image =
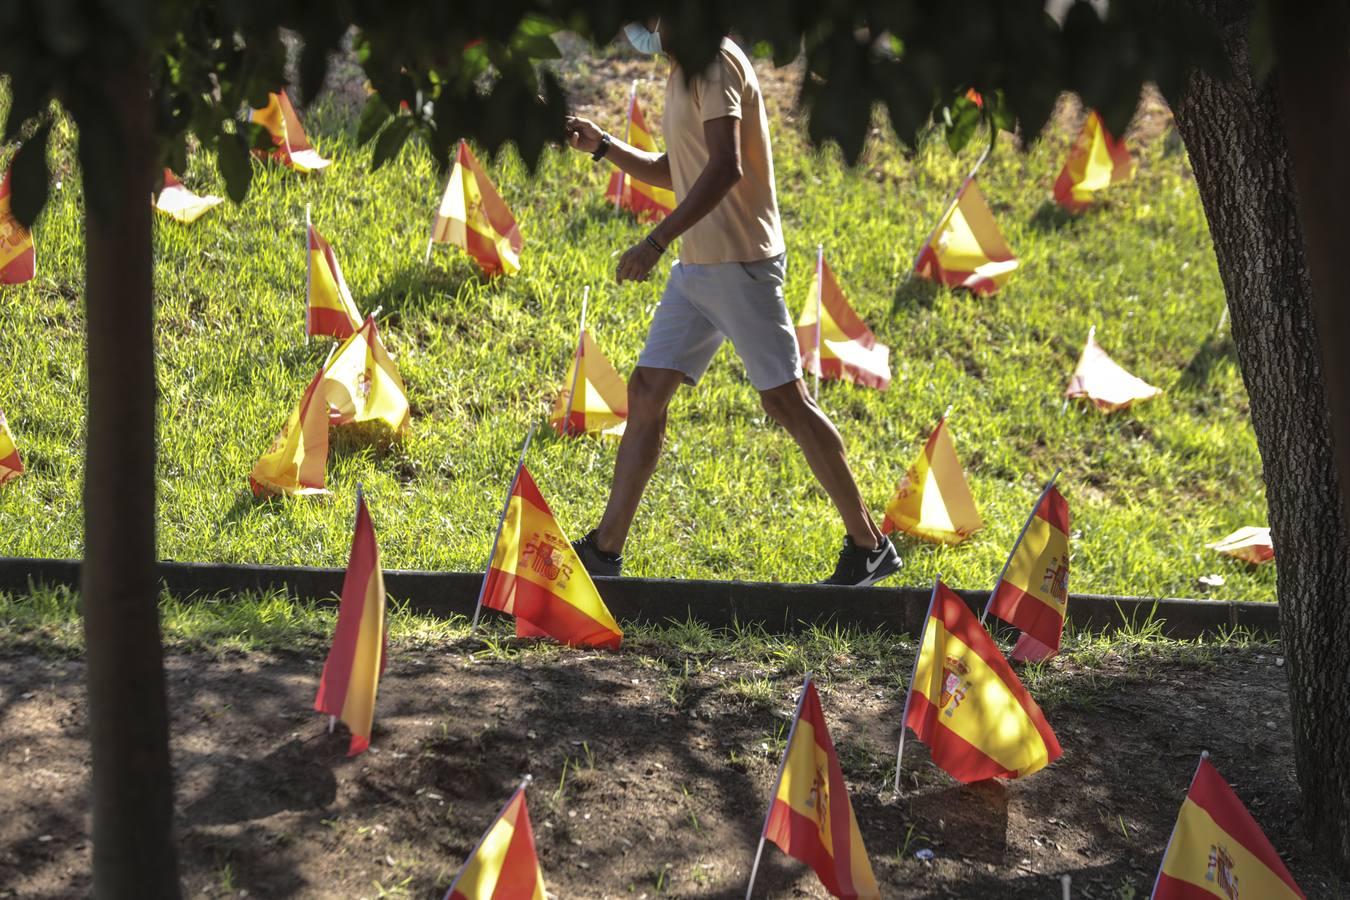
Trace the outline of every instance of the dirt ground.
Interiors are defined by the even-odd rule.
[[[329,736],[325,720],[310,711],[323,654],[171,655],[168,661],[182,874],[190,897],[440,897],[492,816],[527,772],[536,778],[527,796],[550,897],[742,897],[799,679],[797,673],[753,670],[740,660],[634,646],[617,653],[484,651],[480,641],[445,648],[396,653],[381,686],[373,748],[360,758],[347,760],[344,730]],[[902,699],[895,676],[844,661],[821,693],[870,856],[885,897],[1057,898],[1060,873],[1072,873],[1075,898],[1146,898],[1200,750],[1207,749],[1265,829],[1310,898],[1350,897],[1350,886],[1321,865],[1300,839],[1283,671],[1272,648],[1221,651],[1207,659],[1123,661],[1108,653],[1090,671],[1059,661],[1038,692],[1066,753],[1054,766],[1022,781],[960,786],[930,764],[924,747],[912,740],[906,752],[906,791],[897,801],[889,790]],[[89,894],[88,757],[81,661],[28,647],[0,651],[0,897],[71,898]],[[825,897],[812,872],[768,847],[756,896]],[[742,677],[769,676],[759,700],[728,688]]]

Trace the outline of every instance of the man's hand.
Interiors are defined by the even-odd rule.
[[[569,146],[577,150],[588,153],[593,153],[598,149],[603,131],[593,122],[585,118],[568,116],[565,121],[565,127]]]
[[[616,282],[621,283],[625,281],[646,281],[662,255],[644,239],[628,249],[619,261],[616,272]]]

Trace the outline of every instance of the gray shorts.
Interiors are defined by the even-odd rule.
[[[762,391],[788,384],[802,377],[798,345],[783,295],[785,254],[759,261],[702,265],[674,263],[637,364],[643,367],[672,369],[682,372],[691,386],[701,378],[724,339],[730,340],[755,388]]]

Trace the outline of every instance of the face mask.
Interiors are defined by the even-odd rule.
[[[640,23],[630,23],[624,27],[625,35],[636,50],[641,53],[648,55],[660,54],[662,48],[659,34],[650,30]]]

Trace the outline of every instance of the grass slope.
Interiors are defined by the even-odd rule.
[[[421,146],[372,175],[367,151],[354,147],[354,110],[338,95],[304,113],[311,139],[336,163],[320,178],[259,164],[247,203],[221,206],[192,228],[160,218],[155,230],[160,402],[159,547],[171,559],[326,565],[345,564],[357,482],[366,485],[387,567],[481,568],[521,439],[550,404],[573,346],[583,284],[591,286],[590,326],[622,373],[634,364],[662,284],[613,285],[614,256],[640,238],[644,229],[608,208],[602,197],[609,170],[578,153],[551,152],[532,177],[512,155],[487,163],[526,237],[521,274],[486,283],[462,252],[440,247],[427,268],[421,257],[442,181]],[[858,170],[810,149],[778,78],[772,81],[778,186],[789,250],[787,294],[795,315],[804,299],[818,241],[849,298],[893,352],[894,382],[886,393],[827,382],[820,400],[844,433],[862,489],[878,515],[943,408],[955,404],[951,427],[987,528],[955,549],[904,541],[904,583],[925,583],[938,571],[959,587],[991,584],[1043,480],[1057,467],[1075,519],[1074,591],[1191,595],[1198,575],[1221,571],[1227,598],[1271,599],[1275,574],[1219,560],[1201,546],[1242,524],[1265,522],[1265,501],[1243,384],[1229,343],[1210,338],[1224,301],[1204,217],[1184,155],[1162,135],[1134,142],[1140,173],[1093,213],[1068,222],[1045,203],[1072,133],[1060,128],[1023,156],[1005,141],[980,178],[1021,267],[1002,294],[983,299],[903,282],[903,273],[974,156],[934,144],[905,159],[881,131]],[[628,546],[628,573],[645,576],[813,580],[826,574],[842,534],[833,510],[788,436],[766,419],[733,351],[723,348],[703,384],[676,397],[667,447]],[[0,551],[12,555],[79,556],[84,408],[81,195],[67,126],[52,149],[61,181],[37,229],[39,278],[0,291],[0,398],[30,471],[0,491]],[[361,309],[382,306],[381,329],[401,368],[413,407],[412,431],[398,443],[335,431],[328,472],[331,501],[256,500],[246,479],[329,350],[328,340],[303,340],[305,205],[336,251]],[[598,520],[617,444],[539,433],[527,462],[566,530],[576,536]],[[1102,344],[1125,366],[1166,391],[1159,399],[1111,418],[1075,405],[1061,415],[1061,390],[1092,323]],[[618,130],[627,74],[639,72],[649,121],[660,119],[659,71],[623,60],[598,59],[572,65],[577,94]],[[199,153],[183,179],[192,189],[224,193],[212,159]]]

